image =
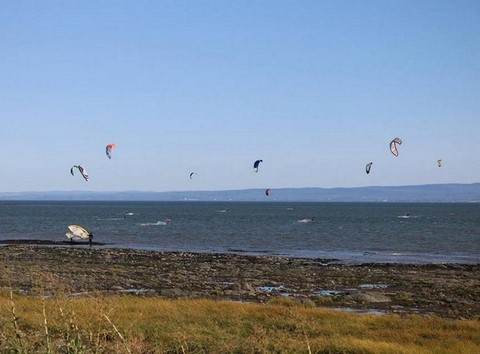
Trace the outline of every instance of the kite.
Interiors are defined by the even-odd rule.
[[[256,160],[254,163],[254,171],[257,172],[258,172],[258,167],[261,161],[262,162],[264,161],[262,160]]]
[[[265,195],[268,196],[269,196],[270,189],[266,189],[265,191]]]
[[[402,144],[402,140],[400,138],[396,137],[390,143],[390,149],[391,153],[395,156],[398,156],[398,152],[397,145],[401,145]]]
[[[74,239],[77,239],[84,240],[88,239],[90,244],[92,243],[93,235],[93,234],[81,226],[75,225],[69,225],[68,228],[70,231],[65,234],[69,240],[73,243]]]
[[[440,159],[437,161],[438,167],[441,167],[443,165],[443,161]]]
[[[113,150],[116,146],[116,144],[112,143],[113,144],[108,144],[106,147],[106,154],[109,159],[111,159],[111,154]]]
[[[367,164],[366,167],[366,173],[369,174],[371,169],[371,167],[373,163],[374,162],[371,162]]]
[[[73,173],[74,168],[77,168],[80,172],[84,178],[87,182],[89,181],[89,177],[88,174],[85,169],[81,164],[77,165],[74,165],[71,169],[70,171],[72,175],[74,175],[74,171]]]
[[[190,176],[190,179],[192,179],[192,177],[195,173],[196,176],[196,172],[191,172],[189,176]]]

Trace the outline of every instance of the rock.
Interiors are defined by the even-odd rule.
[[[358,302],[371,303],[380,303],[391,302],[390,298],[381,293],[369,292],[360,292],[349,295],[352,299]]]
[[[238,290],[242,292],[246,293],[250,295],[254,295],[256,292],[255,288],[250,284],[246,282],[240,282],[238,285]]]

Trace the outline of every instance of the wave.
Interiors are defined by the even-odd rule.
[[[296,220],[300,223],[310,223],[314,221],[314,219],[312,218],[308,219],[304,219]]]
[[[164,226],[168,224],[167,222],[163,221],[156,221],[158,222],[150,223],[140,223],[139,226]]]

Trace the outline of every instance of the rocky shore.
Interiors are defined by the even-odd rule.
[[[0,247],[0,288],[12,288],[16,292],[26,294],[47,294],[61,292],[72,296],[98,292],[110,294],[132,294],[170,298],[202,298],[256,302],[266,302],[273,298],[287,297],[312,305],[375,313],[432,314],[450,318],[480,319],[480,264],[447,264],[429,265],[373,264],[349,265],[330,259],[304,259],[268,256],[250,256],[234,254],[180,253],[119,249],[106,249],[76,245],[49,246],[45,245],[17,244]]]

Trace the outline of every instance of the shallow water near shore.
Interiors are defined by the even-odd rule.
[[[95,247],[197,252],[232,253],[330,259],[354,263],[410,263],[414,264],[437,263],[480,263],[480,204],[476,203],[264,203],[188,202],[26,202],[1,201],[0,206],[0,241],[13,240],[20,242],[27,240],[50,241],[62,245],[66,239],[65,234],[68,224],[80,224],[94,233]]]

